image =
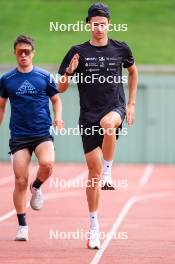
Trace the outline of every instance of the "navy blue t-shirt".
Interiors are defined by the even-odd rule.
[[[51,77],[50,73],[42,69],[35,67],[34,66],[32,71],[28,73],[22,73],[17,70],[17,68],[3,75],[0,80],[0,96],[3,98],[9,98],[11,107],[10,129],[11,133],[11,138],[33,137],[36,136],[45,136],[50,135],[49,129],[52,124],[49,107],[49,97],[51,97],[58,93],[55,83]]]

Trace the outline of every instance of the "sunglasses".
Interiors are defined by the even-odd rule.
[[[21,55],[25,54],[25,56],[29,56],[33,50],[31,49],[16,49],[15,53],[16,53],[17,56],[23,56]]]

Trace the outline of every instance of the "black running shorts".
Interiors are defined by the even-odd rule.
[[[53,143],[54,139],[53,136],[49,135],[50,136],[39,136],[35,137],[17,138],[10,139],[9,142],[10,151],[9,154],[13,154],[18,151],[24,149],[28,149],[31,155],[32,155],[32,153],[40,143],[42,143],[46,141],[52,141]]]
[[[98,147],[102,148],[102,146],[104,134],[101,133],[99,129],[101,128],[100,125],[100,119],[98,122],[92,123],[85,126],[83,126],[83,133],[81,133],[82,140],[84,152],[86,154],[91,151]],[[115,111],[120,114],[122,122],[123,123],[126,114],[125,112],[125,108],[123,107],[118,107],[120,108],[116,108],[113,110],[111,111]],[[116,129],[116,139],[118,139],[120,129],[122,129],[122,123],[118,129]],[[95,131],[92,133],[93,129]]]

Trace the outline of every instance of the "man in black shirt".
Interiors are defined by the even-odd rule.
[[[88,16],[86,20],[90,27],[91,33],[91,37],[90,41],[72,47],[66,55],[59,69],[59,73],[61,77],[58,89],[62,92],[66,91],[69,86],[71,76],[75,75],[79,78],[78,87],[80,98],[80,117],[79,121],[80,127],[83,127],[82,141],[87,164],[89,171],[89,180],[90,184],[86,189],[88,203],[90,215],[90,237],[88,243],[88,248],[100,248],[100,242],[98,237],[99,229],[97,214],[99,199],[99,182],[102,173],[103,177],[103,189],[114,189],[112,184],[111,171],[117,135],[126,115],[126,121],[129,126],[133,124],[134,120],[135,104],[137,88],[137,71],[131,51],[126,43],[114,40],[108,38],[107,32],[107,28],[109,24],[109,10],[107,6],[103,4],[98,3],[92,5],[88,11]],[[127,68],[128,72],[128,76],[129,96],[127,105],[126,105],[123,87],[123,83],[126,79],[122,75],[122,67]],[[101,153],[103,157],[103,167],[101,160]]]

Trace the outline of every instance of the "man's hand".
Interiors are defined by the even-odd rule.
[[[70,73],[68,74],[73,74],[73,72],[77,69],[79,62],[79,55],[80,54],[76,53],[71,60],[69,65],[66,70],[66,72]]]
[[[71,80],[70,76],[72,76],[77,68],[79,63],[79,57],[80,57],[78,53],[76,53],[72,58],[69,65],[66,69],[65,73],[64,74],[65,79],[66,77],[66,82],[64,78],[64,82],[60,81],[59,80],[58,87],[58,91],[62,93],[66,91],[68,88],[70,84],[70,78]]]
[[[133,104],[127,104],[126,109],[126,121],[129,126],[133,125],[135,120],[135,105]]]
[[[55,127],[59,127],[57,128],[60,129],[64,128],[64,121],[60,118],[54,118],[53,122],[53,126]]]

